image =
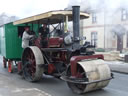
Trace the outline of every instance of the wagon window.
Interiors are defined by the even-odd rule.
[[[18,26],[18,37],[21,38],[22,38],[23,33],[25,29],[25,27],[30,27],[28,26]]]

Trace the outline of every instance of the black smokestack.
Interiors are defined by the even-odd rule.
[[[80,32],[80,6],[72,6],[73,14],[73,35],[75,43],[74,41],[75,44],[74,47],[80,46],[79,45],[80,40],[79,42]]]

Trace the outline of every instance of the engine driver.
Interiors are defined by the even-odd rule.
[[[23,31],[22,44],[22,48],[24,48],[24,49],[29,46],[29,40],[34,37],[34,35],[30,35],[29,33],[30,31],[29,27],[26,27],[24,33]]]
[[[48,43],[47,38],[49,33],[49,29],[48,29],[46,24],[43,24],[39,29],[39,35],[40,35],[42,39],[41,43],[43,48],[44,47],[47,47],[48,45]]]

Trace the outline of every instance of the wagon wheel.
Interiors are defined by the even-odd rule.
[[[5,57],[3,57],[3,67],[6,68],[7,68],[7,61]]]
[[[78,84],[74,83],[68,82],[67,83],[69,87],[74,93],[81,94],[85,93],[86,85],[87,84],[80,84],[76,83]],[[84,78],[85,80],[86,76],[86,75],[83,69],[80,65],[77,65],[77,73],[75,77],[80,79]],[[69,77],[71,77],[71,69],[69,66],[66,72],[66,75]],[[88,82],[88,79],[87,80]]]
[[[23,71],[23,75],[26,80],[32,82],[40,80],[42,76],[44,70],[42,70],[44,69],[39,66],[42,64],[44,64],[44,62],[42,54],[39,48],[35,46],[31,47],[29,47],[24,50],[22,57],[22,61]]]
[[[22,75],[22,62],[20,60],[17,64],[17,68],[19,76],[20,75]]]
[[[14,61],[10,60],[8,62],[8,71],[9,73],[13,73],[14,65],[13,66],[13,62]]]

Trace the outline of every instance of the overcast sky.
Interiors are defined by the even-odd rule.
[[[33,15],[34,15],[48,11],[53,10],[60,10],[65,8],[66,7],[67,7],[69,0],[0,0],[0,13],[4,12],[7,13],[11,15],[15,15],[21,18],[27,17]]]
[[[127,4],[128,7],[128,0],[0,0],[0,14],[4,12],[10,14],[10,15],[14,15],[19,17],[22,18],[34,15],[45,12],[53,10],[61,10],[65,8],[69,5],[71,6],[72,5],[77,5],[75,4],[79,5],[81,2],[81,4],[84,8],[84,9],[88,7],[89,6],[93,7],[92,8],[96,5],[97,5],[98,2],[99,5],[103,5],[101,4],[102,2],[100,1],[104,1],[104,2],[107,6],[107,7],[111,8],[109,7],[115,8],[120,6],[118,5],[120,5],[122,1],[124,6],[125,5]]]

